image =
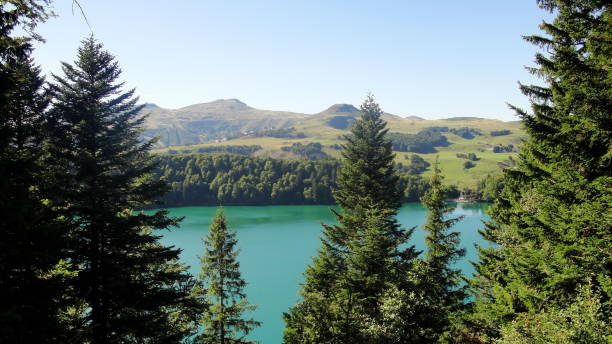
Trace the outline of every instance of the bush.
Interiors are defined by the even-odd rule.
[[[403,163],[398,163],[396,166],[399,172],[406,173],[413,175],[417,175],[425,171],[430,165],[428,162],[421,157],[415,154],[410,156],[406,155],[405,158],[410,162],[406,165],[401,164]]]
[[[492,136],[503,136],[508,135],[512,133],[510,130],[500,130],[496,131],[491,131],[490,134]]]
[[[493,147],[493,152],[496,153],[500,153],[513,152],[514,150],[514,146],[511,144],[510,144],[506,146],[500,145],[496,145],[498,146]]]
[[[391,139],[393,146],[393,150],[403,152],[426,153],[433,153],[437,150],[433,147],[445,147],[449,145],[446,137],[437,132],[430,132],[425,130],[415,134],[389,133],[387,138]]]
[[[461,128],[454,128],[450,129],[450,132],[456,135],[466,139],[472,139],[476,136],[481,136],[482,134],[480,130],[472,128],[467,127],[463,127]]]
[[[305,145],[301,143],[295,143],[290,146],[281,147],[281,151],[282,150],[286,152],[291,152],[301,156],[309,160],[318,160],[331,159],[331,157],[322,151],[322,145],[317,142],[313,142]]]
[[[462,153],[457,153],[456,156],[457,158],[461,158],[466,159],[473,161],[477,161],[481,159],[477,157],[475,153],[470,153],[466,154]]]

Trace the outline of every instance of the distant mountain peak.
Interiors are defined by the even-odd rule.
[[[412,115],[410,116],[404,117],[405,119],[420,120],[426,120],[423,118],[418,116]]]
[[[144,106],[145,109],[157,108],[161,108],[159,106],[153,103],[145,103]]]
[[[249,109],[250,107],[246,104],[238,99],[234,98],[229,98],[231,99],[220,99],[213,101],[207,104],[225,107],[229,109],[234,110]]]
[[[239,100],[234,98],[229,99],[218,99],[210,102],[191,105],[179,109],[176,111],[184,112],[186,111],[191,112],[195,112],[212,113],[229,111],[231,112],[235,111],[252,110],[252,108],[247,105]]]
[[[323,114],[354,114],[360,111],[359,109],[358,109],[354,106],[350,104],[335,104],[333,105],[327,109],[321,112]]]
[[[234,98],[231,98],[227,99],[218,99],[214,101],[210,102],[211,103],[219,103],[230,104],[234,104],[246,106],[246,104],[238,99]]]

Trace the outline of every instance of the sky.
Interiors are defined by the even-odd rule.
[[[218,0],[165,0],[79,0],[91,29],[72,0],[55,0],[52,7],[58,16],[39,26],[37,31],[47,42],[36,44],[35,59],[46,74],[61,74],[60,61],[73,62],[80,42],[92,33],[118,61],[123,71],[122,78],[128,88],[135,88],[142,102],[154,103],[164,108],[174,108],[221,99],[236,98],[255,108],[317,114],[335,103],[360,104],[371,91],[384,111],[401,116],[414,115],[429,119],[463,116],[476,116],[510,121],[518,119],[506,103],[528,108],[528,99],[519,92],[516,82],[539,83],[523,67],[533,65],[535,49],[520,36],[539,33],[538,25],[551,15],[537,7],[535,0],[444,0],[432,1],[398,0],[354,1],[328,0]]]

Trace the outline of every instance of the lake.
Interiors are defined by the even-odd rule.
[[[242,275],[248,284],[246,292],[249,301],[259,307],[252,315],[257,320],[263,322],[262,326],[252,332],[251,339],[258,340],[263,344],[281,344],[284,325],[281,314],[298,300],[298,291],[304,269],[310,262],[320,244],[321,222],[334,223],[335,221],[327,206],[242,206],[242,207],[224,207],[229,225],[237,231],[238,246],[241,250],[239,257]],[[196,275],[199,271],[199,256],[203,255],[203,244],[201,239],[205,237],[212,217],[216,211],[216,207],[183,207],[170,209],[170,216],[185,217],[180,228],[163,234],[162,242],[167,245],[174,245],[182,249],[181,259],[191,266],[191,272]],[[464,219],[455,226],[454,230],[461,232],[462,245],[467,251],[466,257],[458,264],[465,274],[472,274],[474,270],[469,262],[478,259],[473,244],[484,242],[477,231],[483,227],[482,220],[487,218],[485,214],[486,204],[458,204],[454,216],[465,215]],[[410,203],[403,206],[398,216],[399,222],[405,227],[419,226],[412,237],[412,244],[420,249],[424,248],[424,231],[419,227],[425,222],[426,211],[419,203]]]

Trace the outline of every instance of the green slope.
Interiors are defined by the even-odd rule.
[[[219,146],[259,145],[263,148],[251,154],[253,156],[267,156],[279,158],[300,159],[294,153],[284,151],[280,148],[297,143],[307,144],[311,142],[320,142],[324,147],[323,151],[333,157],[339,157],[339,150],[332,147],[343,143],[342,136],[348,133],[348,129],[353,119],[359,116],[359,110],[350,104],[336,104],[324,111],[313,115],[269,111],[253,109],[236,100],[227,100],[187,107],[163,116],[150,116],[160,123],[170,123],[182,128],[193,128],[189,121],[200,120],[205,116],[211,116],[224,123],[223,129],[234,126],[240,128],[232,131],[238,137],[218,142],[206,142],[206,139],[224,137],[230,130],[218,130],[213,126],[206,128],[203,133],[192,130],[188,132],[199,138],[184,145],[173,144],[172,139],[155,152],[159,153],[196,151],[200,147]],[[417,154],[432,163],[437,155],[446,182],[461,187],[474,187],[476,183],[488,174],[495,174],[501,171],[500,163],[516,156],[517,152],[503,153],[493,153],[493,147],[499,145],[510,145],[519,146],[524,135],[520,122],[510,122],[472,117],[458,117],[440,120],[426,120],[416,116],[403,117],[387,114],[383,117],[387,121],[390,132],[413,134],[430,127],[445,127],[457,129],[466,127],[478,130],[483,134],[470,139],[464,138],[450,132],[442,132],[451,144],[446,147],[436,147],[437,153]],[[293,127],[295,133],[304,133],[304,138],[254,137],[247,131]],[[465,159],[455,157],[459,153],[474,153],[481,159],[475,162],[475,167],[468,169],[464,168]],[[417,153],[405,152],[397,152],[396,161],[406,164],[409,156]],[[492,136],[490,131],[509,130],[511,134],[503,136]],[[152,127],[148,127],[148,133],[154,132]]]
[[[148,115],[145,125],[144,138],[148,139],[159,136],[158,148],[180,145],[189,145],[214,141],[244,135],[248,133],[262,130],[283,128],[288,127],[308,117],[308,115],[289,112],[262,110],[252,108],[236,99],[225,99],[206,103],[193,105],[174,110],[170,109],[164,109],[149,103],[141,112]]]

